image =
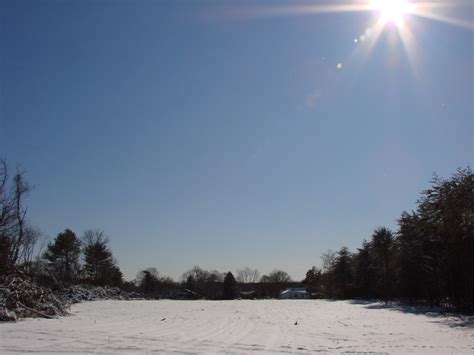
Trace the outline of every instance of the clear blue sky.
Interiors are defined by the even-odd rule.
[[[299,280],[312,265],[320,265],[320,252],[346,245],[353,250],[380,225],[394,228],[401,211],[413,209],[420,191],[426,187],[434,170],[446,178],[459,167],[473,166],[474,37],[472,29],[416,17],[406,20],[415,41],[404,48],[399,29],[388,25],[377,40],[353,41],[377,20],[374,12],[335,13],[270,16],[237,2],[161,1],[0,1],[0,153],[13,167],[20,163],[35,188],[28,199],[30,222],[52,237],[69,227],[79,235],[86,229],[100,228],[110,236],[112,249],[126,277],[132,279],[141,268],[155,266],[162,273],[176,278],[193,265],[225,271],[247,266],[258,268],[263,274],[280,267]],[[473,23],[472,6],[450,9],[449,15]]]

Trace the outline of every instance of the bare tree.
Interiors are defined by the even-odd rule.
[[[12,186],[10,191],[7,186],[8,178],[8,171],[6,161],[0,158],[0,244],[1,248],[0,257],[0,272],[7,272],[13,270],[22,257],[25,237],[25,233],[27,225],[26,218],[27,209],[24,205],[24,200],[27,194],[32,189],[24,179],[24,172],[18,169],[12,180]]]
[[[214,299],[218,298],[221,291],[220,283],[223,282],[224,276],[225,275],[215,270],[208,271],[203,269],[198,266],[194,266],[193,268],[183,273],[182,278],[183,283],[186,288],[195,292],[202,296],[207,298]]]
[[[326,250],[328,251],[322,253],[321,256],[323,272],[326,273],[332,270],[335,264],[336,260],[336,252],[335,252],[330,249]]]
[[[239,283],[253,283],[257,282],[260,278],[260,272],[256,269],[252,269],[248,267],[243,268],[245,269],[241,269],[237,270],[237,276],[236,278]]]
[[[2,159],[0,161],[0,274],[6,272],[10,271],[11,267],[12,253],[12,235],[14,232],[14,218],[12,198],[7,190],[8,172],[6,161]]]
[[[291,282],[292,280],[289,274],[286,272],[282,270],[274,270],[268,275],[263,275],[260,280],[260,282],[265,283],[280,283]]]
[[[28,269],[33,259],[33,254],[35,250],[36,245],[41,237],[41,233],[39,229],[33,227],[28,225],[25,229],[24,236],[22,244],[20,259],[19,261],[24,267]]]
[[[13,179],[14,183],[14,210],[17,230],[16,233],[16,238],[13,238],[13,248],[12,265],[16,265],[17,262],[20,256],[21,248],[24,242],[26,225],[26,218],[27,208],[23,206],[23,200],[26,194],[30,191],[30,187],[23,177],[24,172],[17,169],[17,173]]]
[[[11,199],[7,191],[8,171],[6,162],[0,158],[0,232],[3,236],[8,233],[13,219],[13,215]]]
[[[183,281],[185,282],[190,279],[197,282],[201,282],[206,280],[209,276],[209,272],[205,270],[204,270],[198,266],[194,266],[193,268],[183,273],[182,278]]]
[[[39,239],[37,242],[38,243],[39,241],[39,244],[37,248],[36,249],[36,253],[35,260],[37,261],[41,261],[44,251],[44,250],[47,246],[49,243],[51,239],[49,236],[42,234],[40,234]]]

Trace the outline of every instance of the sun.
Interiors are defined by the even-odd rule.
[[[380,21],[383,25],[390,24],[394,25],[399,26],[403,25],[405,17],[410,11],[410,2],[407,0],[371,0],[371,5],[372,9],[378,12]]]

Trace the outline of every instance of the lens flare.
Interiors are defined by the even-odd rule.
[[[371,6],[373,10],[377,11],[379,15],[379,19],[382,24],[392,24],[398,26],[403,25],[405,17],[410,11],[410,2],[407,0],[371,0]]]
[[[368,27],[359,34],[354,34],[353,41],[355,45],[351,57],[343,62],[335,63],[337,70],[351,68],[351,58],[356,57],[358,61],[365,61],[369,57],[388,26],[393,28],[389,30],[390,36],[385,37],[391,41],[391,48],[396,49],[394,39],[399,38],[403,46],[404,52],[416,77],[420,77],[418,71],[423,69],[421,62],[423,54],[422,48],[417,42],[416,31],[427,24],[420,23],[417,19],[422,18],[474,31],[474,21],[468,16],[472,11],[472,0],[337,0],[314,0],[310,2],[295,4],[288,2],[282,5],[280,1],[272,5],[270,1],[259,5],[243,5],[233,6],[225,5],[211,12],[207,11],[204,17],[210,19],[227,20],[232,19],[239,20],[251,18],[289,16],[318,15],[344,13],[369,12],[374,15]],[[322,57],[322,61],[326,61],[326,57]]]

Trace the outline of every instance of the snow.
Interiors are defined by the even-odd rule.
[[[316,353],[373,352],[394,354],[411,353],[441,354],[474,352],[474,326],[472,317],[448,316],[435,313],[419,313],[414,309],[399,307],[385,307],[378,303],[350,301],[304,300],[247,300],[225,301],[164,301],[100,301],[79,303],[71,307],[72,315],[56,319],[27,319],[14,323],[0,323],[0,353],[5,354],[18,352],[51,353],[172,353],[247,353],[255,351],[262,353]]]
[[[282,299],[299,298],[306,298],[307,294],[306,289],[302,288],[290,288],[280,292],[280,297],[278,297]]]

